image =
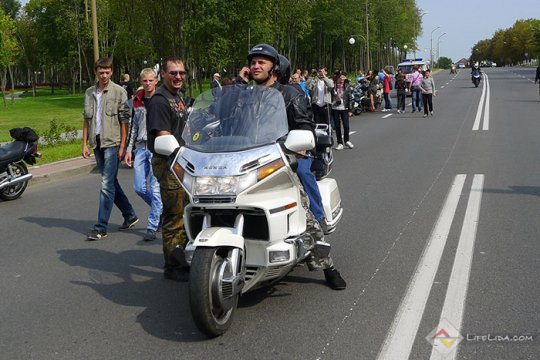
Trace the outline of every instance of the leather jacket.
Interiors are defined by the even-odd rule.
[[[345,110],[352,111],[352,94],[350,85],[347,83],[345,83],[343,88],[342,101],[345,108]],[[337,84],[332,91],[332,104],[333,108],[335,107],[337,99],[337,95],[338,89]]]
[[[308,108],[308,101],[305,95],[304,95],[291,85],[283,85],[277,82],[275,82],[271,87],[277,89],[283,96],[285,103],[289,128],[289,130],[295,130],[297,129],[314,131],[315,126],[310,112]]]

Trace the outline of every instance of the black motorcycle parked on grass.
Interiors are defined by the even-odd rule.
[[[42,157],[37,148],[38,135],[32,129],[26,128],[17,128],[10,130],[10,135],[16,140],[0,147],[0,199],[5,201],[14,200],[20,197],[25,190],[32,176],[29,172],[26,164],[33,165],[36,163],[36,158]]]

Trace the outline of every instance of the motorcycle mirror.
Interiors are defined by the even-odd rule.
[[[167,157],[174,153],[177,148],[179,147],[179,143],[173,135],[162,135],[155,138],[154,148],[155,152],[161,155],[167,156]]]
[[[285,148],[291,151],[296,152],[304,151],[313,149],[315,146],[315,142],[313,132],[309,130],[291,130],[288,135],[286,140],[284,144]]]

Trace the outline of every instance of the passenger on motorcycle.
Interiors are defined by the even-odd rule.
[[[250,76],[257,85],[264,87],[272,87],[280,91],[285,101],[289,130],[300,129],[314,131],[314,125],[311,115],[308,110],[305,96],[292,86],[281,84],[278,80],[281,74],[287,77],[290,72],[286,65],[280,68],[280,56],[274,48],[267,44],[259,44],[252,48],[247,57],[250,68]],[[312,256],[307,262],[310,270],[324,269],[325,278],[329,286],[335,290],[341,290],[346,288],[346,283],[334,265],[329,255],[330,245],[324,241],[324,232],[325,220],[320,193],[314,176],[310,169],[312,158],[300,158],[298,164],[297,174],[307,194],[302,190],[303,205],[307,212],[307,222],[306,227],[313,237],[314,242],[312,252]],[[318,217],[309,209],[313,209],[320,215]]]

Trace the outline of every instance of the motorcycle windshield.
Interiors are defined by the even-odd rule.
[[[264,88],[259,86],[237,85],[218,88],[201,93],[196,99],[187,120],[182,136],[186,147],[203,152],[233,152],[274,143],[289,132],[284,100],[280,92],[273,88]]]

